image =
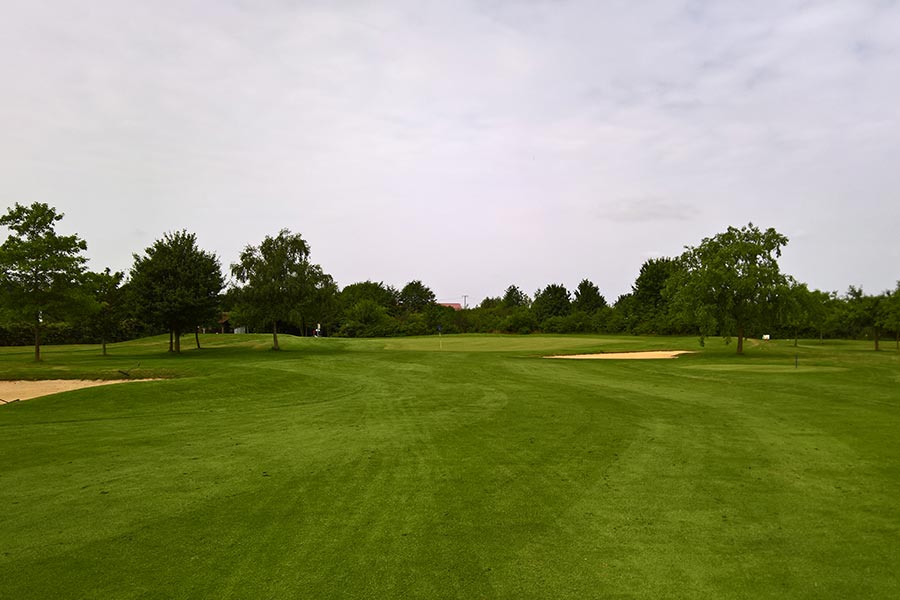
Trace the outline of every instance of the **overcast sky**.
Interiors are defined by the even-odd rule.
[[[900,5],[891,0],[795,1],[444,1],[336,2],[290,1],[0,1],[0,204],[47,202],[66,214],[59,229],[86,239],[92,269],[128,270],[136,253],[166,232],[186,228],[227,267],[244,247],[286,228],[304,235],[317,262],[343,286],[367,278],[398,286],[421,278],[443,301],[478,302],[514,283],[530,294],[551,282],[573,289],[583,277],[593,280],[610,301],[628,290],[648,257],[672,256],[733,224],[773,227],[790,238],[781,262],[783,270],[817,289],[844,291],[852,283],[873,294],[894,286],[900,271]]]

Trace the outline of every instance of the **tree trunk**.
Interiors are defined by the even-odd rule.
[[[195,336],[196,346],[198,350],[202,348],[201,347],[199,337],[199,328],[198,328],[196,329],[195,330]]]
[[[180,353],[180,345],[181,331],[177,329],[173,331],[174,343],[174,353]]]
[[[277,350],[276,351],[280,350],[279,343],[278,344],[277,326],[277,322],[273,320],[273,350]]]
[[[879,344],[879,340],[880,328],[876,326],[875,328],[874,326],[874,347],[875,351],[879,351],[880,349]]]
[[[35,322],[34,331],[34,339],[35,343],[34,350],[34,359],[37,363],[41,360],[40,349],[40,317],[38,316]]]
[[[737,354],[743,354],[743,350],[744,330],[743,326],[738,326],[738,331]]]
[[[169,352],[174,352],[174,342],[173,338],[174,334],[174,330],[170,328],[169,333],[170,337],[169,338]]]
[[[896,343],[897,350],[900,350],[900,330],[898,330],[895,335]]]
[[[101,339],[102,351],[102,356],[107,356],[107,343],[105,337]]]

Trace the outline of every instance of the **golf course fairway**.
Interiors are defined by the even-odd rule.
[[[643,337],[473,335],[359,340],[281,337],[282,352],[270,351],[270,336],[206,335],[199,351],[185,338],[182,355],[168,354],[167,336],[111,345],[105,358],[95,346],[46,346],[41,364],[30,361],[31,348],[0,348],[0,380],[155,379],[120,385],[107,385],[0,404],[0,599],[58,598],[900,598],[900,352],[890,346],[877,353],[865,342],[776,341],[747,343],[743,357],[719,339]],[[678,350],[692,351],[668,360],[544,360],[553,355]]]

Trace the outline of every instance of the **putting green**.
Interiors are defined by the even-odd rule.
[[[796,367],[792,365],[752,364],[703,364],[699,365],[693,364],[685,366],[682,368],[709,371],[759,373],[835,373],[847,371],[846,367],[824,366],[811,366],[801,365]]]

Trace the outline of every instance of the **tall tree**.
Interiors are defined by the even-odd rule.
[[[893,331],[895,336],[896,349],[900,350],[900,281],[898,281],[894,290],[890,292],[886,293],[885,305],[883,315],[883,323],[886,328]]]
[[[506,290],[502,299],[502,308],[511,309],[521,307],[527,307],[530,305],[531,301],[529,297],[515,285],[510,285]]]
[[[559,284],[549,284],[544,289],[536,291],[531,308],[535,317],[539,323],[543,323],[547,319],[554,317],[560,317],[568,315],[571,310],[571,302],[569,293],[563,285]]]
[[[340,301],[345,311],[349,309],[360,301],[368,300],[379,306],[385,308],[388,313],[395,313],[399,305],[399,292],[394,288],[381,282],[367,281],[359,282],[348,285],[341,290],[340,295]]]
[[[821,321],[824,307],[821,301],[822,297],[814,292],[808,289],[807,285],[796,281],[792,277],[788,277],[788,286],[779,305],[781,325],[787,328],[794,337],[794,346],[798,345],[798,339],[801,331],[813,331]]]
[[[85,274],[85,282],[86,292],[91,300],[90,316],[89,317],[90,327],[96,335],[100,337],[102,353],[103,357],[107,355],[107,342],[114,337],[118,328],[118,323],[121,316],[123,291],[120,286],[124,277],[122,272],[113,272],[107,267],[103,272],[89,272]]]
[[[572,310],[592,314],[598,310],[607,306],[607,302],[597,286],[588,279],[583,279],[579,284],[574,293],[574,299],[572,302]]]
[[[134,264],[131,270],[129,288],[143,317],[166,328],[170,334],[170,351],[180,353],[180,335],[189,330],[195,331],[199,325],[216,317],[218,313],[219,294],[225,284],[219,261],[216,256],[197,247],[195,234],[183,231],[168,233],[145,250],[145,255],[134,254]]]
[[[781,255],[781,250],[788,242],[788,238],[771,228],[762,231],[751,223],[739,229],[730,227],[724,232],[710,238],[704,238],[697,247],[687,247],[680,259],[682,270],[678,276],[670,277],[667,288],[681,310],[686,312],[699,327],[702,337],[716,332],[728,336],[737,334],[737,354],[743,353],[743,341],[748,328],[770,323],[776,313],[779,297],[787,287],[787,278],[781,273],[777,260]]]
[[[310,247],[300,234],[294,234],[283,228],[275,238],[267,236],[259,246],[247,246],[241,254],[239,262],[231,265],[232,275],[243,284],[243,292],[240,296],[241,313],[270,327],[273,335],[273,350],[279,350],[278,322],[302,325],[304,306],[312,303],[317,285],[325,275],[318,266],[309,262]]]
[[[16,203],[0,220],[0,224],[12,231],[0,248],[0,302],[4,311],[13,321],[27,323],[32,330],[34,342],[34,361],[40,361],[41,334],[45,323],[52,319],[68,317],[87,261],[82,255],[87,246],[77,235],[61,236],[56,233],[55,224],[65,216],[45,203],[34,203],[27,207]]]
[[[668,328],[667,318],[668,303],[664,293],[669,279],[678,269],[678,262],[674,259],[666,257],[645,260],[632,287],[632,299],[631,306],[633,311],[632,330],[638,333],[664,333]]]
[[[324,272],[319,265],[312,265],[311,272],[313,287],[312,293],[302,305],[301,310],[301,318],[305,320],[308,316],[310,325],[314,322],[318,324],[324,323],[326,328],[331,328],[338,320],[340,311],[339,294],[339,288],[331,275]]]
[[[435,303],[436,299],[434,293],[419,280],[413,280],[406,284],[399,293],[399,302],[402,308],[407,312],[421,312],[427,307]]]
[[[884,323],[885,311],[889,304],[887,294],[873,296],[865,294],[862,287],[856,287],[851,285],[846,295],[849,315],[852,323],[857,329],[858,333],[872,332],[875,352],[880,350],[880,339],[881,329]]]

